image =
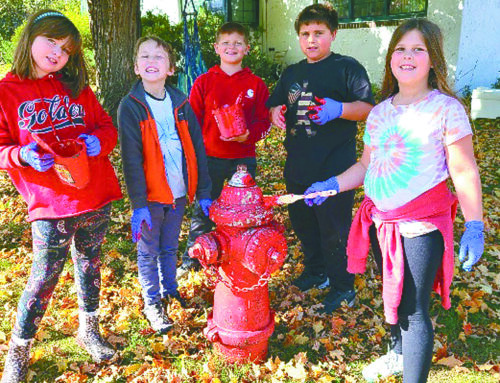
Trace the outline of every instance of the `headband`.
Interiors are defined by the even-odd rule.
[[[46,12],[39,15],[34,19],[33,24],[34,24],[46,17],[61,17],[66,18],[66,16],[59,12],[55,11],[48,11],[50,12]]]

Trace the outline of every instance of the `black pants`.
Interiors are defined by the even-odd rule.
[[[354,196],[354,191],[348,191],[329,198],[322,204],[318,206],[309,207],[302,200],[288,206],[290,221],[294,231],[300,241],[304,255],[304,262],[305,270],[313,274],[319,274],[326,273],[329,278],[331,287],[341,291],[351,290],[354,286],[354,275],[347,272],[347,264],[346,245],[352,218],[352,211]],[[308,186],[299,185],[287,180],[287,192],[302,195]]]
[[[212,182],[211,199],[216,200],[220,195],[223,187],[226,180],[229,180],[236,171],[237,165],[242,164],[247,165],[247,170],[255,180],[257,164],[255,157],[250,157],[235,159],[225,159],[213,157],[207,157],[208,172]],[[186,250],[182,256],[183,262],[187,262],[191,261],[188,254],[188,249],[194,244],[197,237],[212,230],[215,225],[203,212],[196,200],[194,207],[191,222],[190,230],[187,241]]]
[[[399,323],[391,326],[391,336],[392,348],[396,353],[403,354],[404,368],[403,375],[404,383],[426,383],[431,365],[434,335],[429,313],[430,298],[435,277],[441,263],[444,249],[443,236],[436,230],[427,234],[412,238],[402,237],[404,250],[404,279],[402,297],[398,310]],[[382,258],[375,232],[374,226],[370,232],[375,259],[381,271]]]

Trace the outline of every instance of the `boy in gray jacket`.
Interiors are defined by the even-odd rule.
[[[184,304],[177,290],[176,271],[178,241],[185,205],[196,197],[206,215],[211,204],[210,195],[211,184],[207,169],[206,157],[200,127],[184,93],[166,83],[167,78],[173,75],[175,59],[172,48],[164,41],[154,36],[141,38],[136,42],[135,55],[135,73],[141,78],[133,86],[129,94],[122,99],[118,112],[119,128],[123,169],[128,193],[133,210],[131,221],[133,242],[138,242],[138,266],[144,304],[144,313],[155,332],[166,333],[173,324],[166,315],[161,298],[175,298]]]

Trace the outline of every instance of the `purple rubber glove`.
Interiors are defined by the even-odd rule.
[[[338,179],[334,176],[325,181],[313,183],[303,194],[306,195],[321,191],[334,190],[338,193],[339,191],[339,186],[337,180]],[[305,202],[309,207],[313,206],[313,204],[320,205],[325,201],[328,197],[317,196],[313,198],[305,198]]]
[[[210,199],[201,199],[199,202],[199,204],[204,214],[208,217],[209,215],[209,209],[212,204],[212,200]]]
[[[480,221],[470,221],[465,223],[465,231],[460,242],[459,261],[463,263],[462,268],[466,271],[471,271],[473,265],[479,261],[484,251],[484,236],[483,232],[484,228],[484,223]]]
[[[315,123],[319,125],[323,125],[328,122],[340,117],[343,111],[343,105],[342,103],[329,98],[319,98],[315,96],[315,101],[320,105],[313,106],[309,106],[308,109],[313,112],[308,113],[308,117]]]
[[[40,172],[44,172],[48,170],[53,166],[54,162],[54,156],[50,153],[39,154],[39,148],[35,141],[29,144],[21,147],[19,154],[21,160],[29,165],[36,170]]]
[[[78,138],[82,138],[85,142],[87,155],[91,157],[99,155],[101,151],[101,147],[99,139],[96,136],[92,135],[84,134],[80,134]]]
[[[134,209],[131,219],[132,235],[132,239],[134,243],[138,241],[141,237],[142,231],[142,225],[144,221],[148,226],[149,230],[152,230],[152,220],[150,212],[148,207],[141,207],[143,208]]]

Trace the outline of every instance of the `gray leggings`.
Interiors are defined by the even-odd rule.
[[[392,348],[396,353],[403,354],[404,365],[403,378],[404,383],[426,383],[431,364],[434,333],[429,314],[430,297],[435,277],[442,260],[444,245],[443,236],[436,230],[427,234],[412,238],[402,237],[405,257],[404,278],[402,298],[398,310],[399,323],[391,327],[391,334]],[[379,270],[381,270],[381,255],[373,226],[370,232],[372,240],[372,247]]]

